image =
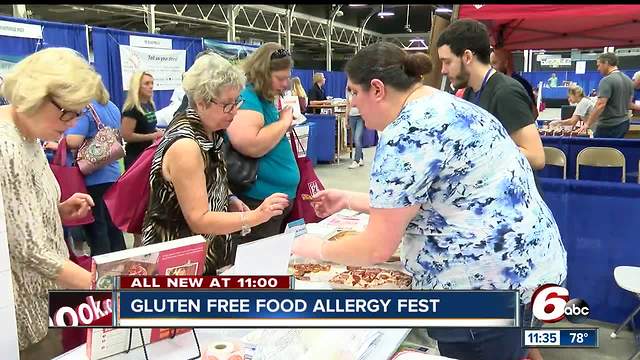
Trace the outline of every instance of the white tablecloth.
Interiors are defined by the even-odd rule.
[[[147,345],[149,360],[180,359],[190,358],[198,355],[192,332],[180,335],[174,338]],[[391,358],[408,334],[411,329],[377,329],[382,334],[380,339],[368,356],[366,360],[386,360]],[[241,337],[249,333],[252,329],[197,329],[196,331],[202,351],[206,345],[231,332],[236,336]],[[87,360],[85,344],[56,358],[56,360]],[[127,354],[123,353],[107,358],[112,360],[128,359],[132,360],[145,359],[142,346]],[[296,290],[330,289],[328,284],[314,282],[296,281],[295,286]],[[346,210],[339,213],[344,216],[354,216],[353,212]],[[357,329],[356,331],[368,332],[374,329]],[[330,218],[322,222],[327,223]],[[362,214],[360,216],[367,216]]]

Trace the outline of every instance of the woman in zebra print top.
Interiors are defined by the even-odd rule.
[[[184,76],[183,87],[189,99],[189,106],[186,112],[178,114],[169,125],[152,161],[150,180],[150,201],[144,222],[143,233],[145,245],[201,234],[207,239],[208,245],[205,274],[216,274],[217,269],[230,263],[231,243],[228,234],[242,230],[247,231],[251,227],[261,224],[278,215],[289,205],[286,195],[277,193],[269,197],[257,209],[252,210],[230,193],[221,149],[223,132],[232,121],[242,100],[239,95],[245,83],[245,77],[241,71],[219,55],[207,54],[198,59]]]

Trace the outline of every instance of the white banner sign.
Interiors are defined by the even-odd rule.
[[[541,61],[541,65],[546,66],[556,67],[561,66],[571,66],[571,58],[548,58],[550,59],[545,59]]]
[[[536,57],[537,61],[540,62],[547,60],[547,59],[560,58],[563,56],[559,54],[538,54]]]
[[[172,49],[172,39],[160,38],[139,36],[131,35],[130,38],[130,46],[137,47],[151,48],[168,49]]]
[[[576,74],[585,74],[586,70],[586,61],[576,61]]]
[[[5,21],[0,20],[0,35],[5,36],[27,38],[42,39],[42,26],[40,25],[19,23],[15,22]]]
[[[133,47],[125,45],[119,45],[120,50],[123,90],[127,91],[131,75],[137,71],[146,71],[152,74],[154,78],[154,90],[173,90],[181,85],[182,79],[182,75],[185,71],[186,65],[186,50],[171,50]]]

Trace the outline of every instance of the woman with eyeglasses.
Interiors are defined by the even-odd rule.
[[[300,178],[299,171],[289,142],[286,136],[292,125],[293,117],[292,108],[286,107],[279,113],[273,101],[287,89],[293,62],[290,52],[278,44],[269,42],[264,44],[244,61],[243,66],[247,79],[247,85],[241,93],[245,101],[240,108],[234,122],[227,128],[227,134],[231,144],[237,151],[249,157],[258,159],[257,181],[247,191],[236,195],[252,209],[256,209],[270,194],[283,193],[289,198],[294,199]],[[238,240],[238,242],[247,242],[275,235],[281,232],[282,223],[292,209],[289,205],[279,216],[275,216],[271,220],[253,228],[249,234]]]
[[[37,52],[27,57],[14,66],[6,77],[1,91],[11,104],[0,107],[0,189],[4,199],[3,204],[15,302],[19,345],[21,359],[33,359],[54,358],[62,352],[62,344],[57,331],[48,331],[48,290],[62,289],[88,289],[92,283],[90,273],[69,260],[69,253],[63,237],[62,220],[71,220],[84,217],[93,205],[91,197],[86,194],[77,194],[60,204],[60,188],[50,168],[39,141],[58,141],[66,130],[73,126],[85,107],[104,90],[100,78],[87,61],[71,49],[63,48],[49,48]]]
[[[150,73],[142,71],[143,72],[136,72],[131,76],[129,88],[123,108],[121,129],[122,137],[126,143],[125,147],[126,155],[124,161],[125,169],[128,169],[145,149],[149,146],[158,138],[162,137],[163,131],[157,128],[157,121],[155,113],[155,105],[153,99],[153,93],[154,81],[153,77]]]
[[[274,216],[279,216],[289,206],[286,195],[278,193],[268,196],[252,211],[229,191],[227,176],[222,150],[223,132],[232,122],[242,101],[240,94],[246,80],[242,71],[217,54],[210,54],[200,56],[184,76],[182,84],[190,102],[186,112],[178,114],[171,122],[154,155],[150,176],[150,200],[143,224],[143,241],[145,245],[178,239],[198,234],[203,235],[208,241],[205,268],[205,275],[215,275],[218,269],[230,263],[231,245],[228,234],[239,231],[245,231],[249,228],[264,223]]]

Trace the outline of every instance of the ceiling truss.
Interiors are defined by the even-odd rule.
[[[287,31],[286,9],[265,5],[231,5],[215,4],[211,5],[191,4],[162,4],[155,7],[154,11],[156,20],[179,21],[194,24],[208,25],[225,32],[231,25],[231,21],[235,22],[235,28],[256,33],[268,33],[284,37]],[[290,30],[291,37],[317,41],[327,43],[327,33],[331,32],[331,43],[348,47],[357,48],[360,28],[337,22],[333,22],[331,31],[329,20],[316,17],[305,14],[293,12]],[[123,16],[139,17],[149,11],[145,5],[133,5],[95,5],[99,9],[108,9]],[[363,46],[382,40],[383,34],[364,29],[363,34]],[[235,6],[237,11],[234,15],[228,10]],[[73,5],[62,5],[70,7]]]

